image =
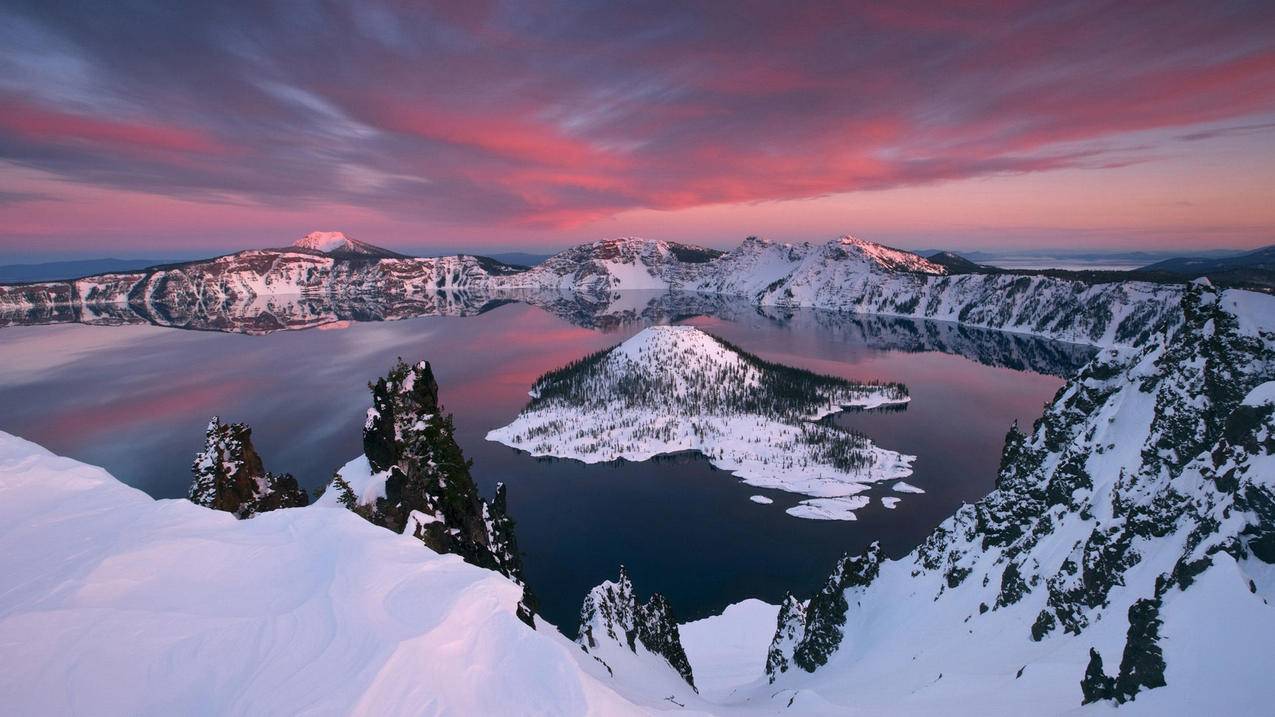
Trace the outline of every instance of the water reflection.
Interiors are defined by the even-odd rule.
[[[209,415],[250,423],[263,459],[313,488],[362,448],[360,430],[368,400],[366,382],[383,373],[398,356],[432,361],[446,408],[455,414],[458,441],[475,464],[473,474],[488,495],[498,480],[508,484],[529,574],[550,619],[569,626],[583,594],[624,562],[640,583],[667,594],[683,617],[702,616],[748,596],[777,601],[788,588],[816,587],[838,555],[878,539],[894,556],[907,551],[961,502],[975,500],[991,489],[1004,433],[1014,419],[1030,423],[1082,355],[1074,347],[939,324],[800,311],[780,314],[710,297],[682,297],[664,294],[584,304],[565,296],[522,297],[515,303],[437,304],[465,309],[459,314],[386,321],[384,313],[336,311],[324,325],[342,330],[278,331],[258,337],[216,322],[214,331],[175,331],[145,322],[116,327],[78,324],[0,328],[0,428],[104,468],[158,498],[183,496]],[[652,322],[696,323],[768,360],[852,379],[907,383],[913,400],[905,413],[841,415],[837,422],[865,433],[875,442],[915,456],[915,478],[929,492],[908,498],[896,511],[872,510],[853,523],[805,521],[783,514],[799,497],[749,487],[697,457],[680,456],[663,461],[589,466],[571,462],[541,462],[483,438],[489,430],[510,423],[524,405],[535,378],[580,356],[614,345]],[[759,491],[774,499],[775,506],[755,505],[746,498]]]
[[[150,325],[181,329],[257,335],[309,329],[346,328],[352,323],[395,321],[409,318],[478,316],[509,303],[527,303],[578,327],[610,332],[659,323],[673,323],[705,315],[737,323],[761,319],[797,332],[821,332],[849,343],[870,345],[885,350],[912,352],[938,351],[963,356],[984,364],[1065,377],[1074,373],[1095,353],[1093,347],[950,323],[908,318],[757,306],[740,298],[706,294],[631,291],[603,295],[523,291],[488,295],[442,292],[407,297],[347,296],[328,295],[256,297],[251,300],[181,306],[139,301],[122,304],[43,305],[22,310],[0,310],[0,327],[75,323],[99,326]]]

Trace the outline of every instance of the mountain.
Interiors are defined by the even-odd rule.
[[[407,256],[348,237],[343,232],[335,231],[314,231],[291,244],[293,248],[306,249],[320,252],[329,256],[352,258],[383,258],[406,259]]]
[[[132,312],[165,325],[216,325],[215,313],[260,317],[267,327],[277,325],[271,306],[287,307],[288,323],[323,320],[297,302],[388,305],[418,303],[448,305],[461,295],[469,305],[555,294],[565,301],[598,304],[638,291],[737,298],[763,307],[810,307],[842,312],[932,319],[1098,346],[1137,345],[1175,319],[1182,284],[1131,281],[1126,273],[1093,277],[1008,273],[951,275],[946,267],[919,256],[849,236],[823,244],[781,244],[750,237],[729,253],[669,242],[626,238],[589,243],[567,250],[526,271],[485,257],[462,255],[432,258],[379,258],[345,252],[329,255],[311,248],[252,250],[207,260],[58,282],[0,286],[0,323],[105,319]],[[344,241],[314,245],[345,247]]]
[[[667,290],[681,283],[682,274],[721,256],[722,251],[664,241],[627,237],[602,240],[577,246],[555,255],[528,271],[510,276],[496,283],[499,287],[509,289],[566,290],[589,293],[635,290]]]
[[[1245,284],[1270,291],[1275,290],[1275,244],[1242,255],[1217,258],[1203,257],[1173,258],[1144,266],[1138,271],[1167,273],[1190,279],[1205,277],[1218,284]]]
[[[991,269],[952,252],[946,251],[939,251],[927,257],[929,261],[945,268],[949,274],[985,273]]]
[[[208,314],[223,313],[258,315],[275,322],[273,305],[303,304],[308,299],[341,303],[449,303],[454,295],[486,292],[492,277],[516,273],[520,269],[483,257],[463,255],[432,258],[407,258],[335,233],[313,233],[297,241],[298,246],[279,249],[248,250],[208,260],[156,266],[141,271],[104,274],[68,281],[0,286],[0,322],[58,316],[65,307],[74,315],[116,315],[131,311],[166,325],[209,323]],[[293,314],[313,314],[300,305]]]
[[[1116,279],[1097,282],[1078,277],[988,273],[951,275],[946,267],[918,255],[847,236],[820,245],[776,243],[750,236],[735,249],[724,254],[662,242],[631,238],[586,244],[560,253],[530,271],[491,279],[492,289],[530,289],[602,297],[630,289],[739,297],[762,306],[823,308],[846,312],[923,318],[1026,333],[1064,341],[1104,346],[1136,343],[1151,335],[1162,321],[1172,321],[1182,286]]]
[[[730,471],[749,485],[798,493],[809,497],[786,511],[795,517],[835,520],[855,520],[854,511],[868,506],[868,484],[907,478],[913,457],[877,447],[865,436],[816,420],[845,408],[905,405],[910,397],[902,384],[863,384],[767,362],[691,326],[653,326],[615,347],[588,356],[539,378],[532,387],[532,401],[511,424],[491,431],[486,437],[538,456],[548,455],[593,463],[621,459],[639,461],[663,454],[697,450],[719,468]]]

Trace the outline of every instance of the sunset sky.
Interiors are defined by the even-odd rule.
[[[0,0],[0,261],[97,256],[181,257],[284,244],[312,229],[336,229],[373,243],[414,252],[519,250],[545,253],[598,237],[628,234],[730,247],[750,233],[781,240],[824,240],[846,233],[909,248],[1000,249],[1046,248],[1175,249],[1246,248],[1275,243],[1275,2],[839,2],[511,2],[211,3]]]

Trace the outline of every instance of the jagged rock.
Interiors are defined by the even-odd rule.
[[[197,504],[231,513],[241,519],[250,518],[259,513],[282,508],[306,506],[309,502],[307,493],[290,474],[277,474],[266,472],[261,459],[251,442],[251,429],[244,423],[223,424],[215,415],[207,426],[205,448],[196,457],[192,466],[194,479],[188,493],[188,499]]]
[[[878,574],[882,556],[879,542],[873,542],[863,555],[853,557],[846,555],[841,558],[822,588],[810,601],[805,613],[806,621],[803,637],[793,652],[793,662],[808,672],[812,672],[824,664],[841,643],[848,605],[846,591],[855,588],[867,587]]]
[[[765,670],[770,682],[774,682],[778,675],[787,671],[792,663],[793,653],[805,633],[805,605],[789,592],[780,607],[777,618],[776,630],[768,652]]]
[[[485,504],[487,530],[489,538],[489,548],[497,563],[501,572],[523,585],[524,593],[517,610],[517,616],[534,629],[534,616],[538,607],[538,601],[526,583],[523,569],[522,554],[518,547],[514,521],[507,509],[507,486],[502,482],[497,483],[493,499],[490,504]]]
[[[1089,660],[1084,677],[1081,683],[1083,697],[1082,705],[1101,700],[1110,699],[1114,696],[1115,679],[1105,674],[1101,656],[1094,648],[1090,648],[1089,655]]]
[[[1129,624],[1127,638],[1120,665],[1119,676],[1115,679],[1114,694],[1119,702],[1131,701],[1140,690],[1165,686],[1164,674],[1166,666],[1162,650],[1158,644],[1161,621],[1159,617],[1160,599],[1144,599],[1135,602],[1128,610]]]
[[[645,604],[639,603],[626,569],[621,565],[618,580],[604,582],[591,590],[582,604],[579,631],[576,641],[587,653],[602,649],[604,640],[621,646],[636,654],[639,644],[648,651],[661,657],[694,689],[692,669],[681,642],[677,621],[667,600],[660,593],[654,593]]]
[[[537,602],[526,581],[512,517],[508,513],[506,487],[498,483],[492,504],[481,499],[469,465],[455,439],[452,417],[444,412],[438,397],[438,386],[428,362],[408,365],[400,359],[386,376],[369,385],[373,406],[368,410],[363,432],[364,455],[375,480],[383,481],[383,495],[362,504],[341,475],[333,479],[339,502],[373,523],[415,537],[437,552],[456,554],[473,564],[500,572],[524,588],[523,596],[517,607],[517,616],[534,629]]]

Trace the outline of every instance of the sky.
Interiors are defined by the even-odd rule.
[[[100,256],[181,258],[285,244],[311,230],[340,230],[365,241],[418,254],[454,250],[548,252],[603,237],[636,235],[729,248],[753,233],[781,241],[823,241],[846,233],[907,248],[1181,250],[1257,247],[1275,243],[1275,3],[1218,1],[776,2],[487,2],[172,2],[0,0],[0,261]]]

